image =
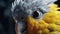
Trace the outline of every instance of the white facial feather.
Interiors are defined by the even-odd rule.
[[[26,18],[25,17],[27,12],[29,14],[33,14],[32,13],[35,8],[37,10],[38,7],[40,9],[44,12],[48,12],[49,10],[49,5],[54,4],[55,1],[58,1],[56,0],[16,0],[12,3],[12,7],[11,10],[13,14],[13,18],[16,20],[18,27],[18,34],[22,34],[21,33],[22,28],[26,26],[23,26],[23,22],[21,21],[24,21],[20,18],[22,17]],[[43,13],[39,12],[40,18],[44,15]],[[15,10],[15,11],[14,12],[14,10]],[[21,10],[23,11],[20,11]],[[32,15],[30,15],[30,16],[31,16]],[[21,24],[21,22],[22,22],[22,23]],[[25,13],[25,12],[26,12],[26,13]]]
[[[26,8],[27,4],[29,6],[31,6],[32,3],[36,5],[40,5],[39,6],[43,7],[43,9],[47,9],[45,8],[49,6],[47,5],[50,5],[54,3],[54,2],[58,0],[15,0],[12,4],[12,8],[11,8],[13,12],[14,10],[17,5],[21,5],[21,7],[24,3]],[[44,5],[46,6],[41,6]],[[36,3],[37,3],[38,4],[36,4]],[[22,8],[23,8],[23,7],[22,6]]]

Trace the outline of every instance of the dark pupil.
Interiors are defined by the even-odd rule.
[[[57,10],[60,11],[60,9]]]
[[[35,12],[32,13],[34,14],[32,14],[34,18],[36,18],[40,15],[39,14],[36,10]]]

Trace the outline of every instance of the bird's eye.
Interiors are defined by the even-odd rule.
[[[32,14],[33,19],[34,18],[38,18],[36,19],[40,18],[40,17],[42,13],[38,10],[36,12],[35,10]]]

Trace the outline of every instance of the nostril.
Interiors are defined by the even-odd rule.
[[[21,19],[24,19],[24,17],[21,17]]]
[[[32,14],[34,18],[36,18],[40,15],[39,14],[36,10],[35,12],[32,13],[34,14]]]

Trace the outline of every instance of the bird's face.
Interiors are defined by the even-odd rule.
[[[30,23],[26,20],[30,20],[30,17],[34,19],[31,19],[31,21],[33,20],[37,20],[35,22],[37,21],[37,22],[41,19],[42,19],[45,13],[48,13],[46,12],[45,12],[42,10],[38,8],[33,9],[29,9],[25,10],[19,8],[21,7],[19,7],[15,9],[13,13],[13,16],[15,20],[17,25],[18,25],[17,28],[18,26],[18,31],[21,32],[25,32],[21,30],[25,30],[25,28],[26,28],[28,23]],[[34,22],[31,22],[32,23]],[[27,31],[27,30],[26,29],[26,31]]]
[[[29,31],[30,28],[30,32],[31,32],[31,28],[34,28],[34,30],[36,33],[36,30],[43,29],[47,26],[45,22],[43,21],[44,22],[40,23],[42,21],[39,21],[43,18],[44,14],[50,11],[49,9],[49,5],[55,3],[53,2],[57,0],[53,0],[52,2],[52,0],[48,2],[48,0],[42,1],[44,0],[15,0],[13,4],[12,5],[12,10],[13,18],[15,19],[16,25],[16,30],[17,34],[21,34],[21,33],[25,34],[27,31],[27,27]],[[45,3],[46,2],[48,3]],[[34,27],[33,26],[34,24]],[[41,27],[41,28],[40,29],[40,27]],[[33,34],[34,33],[32,33],[32,34]],[[30,34],[31,34],[31,33],[30,33]]]
[[[60,8],[57,8],[57,6],[56,5],[52,5],[50,8],[50,12],[49,12],[45,14],[44,15],[43,19],[36,20],[36,19],[30,16],[27,18],[28,28],[27,27],[28,33],[29,34],[60,34],[60,12],[57,10],[59,9],[60,10]],[[51,10],[52,9],[54,10]]]

